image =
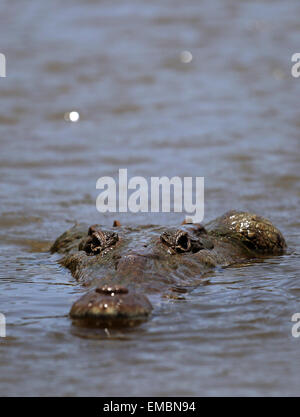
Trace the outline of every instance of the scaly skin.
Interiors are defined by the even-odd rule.
[[[167,230],[161,227],[145,226],[139,228],[121,227],[119,223],[114,223],[117,228],[103,230],[99,225],[93,225],[89,229],[84,225],[75,225],[58,238],[50,250],[64,255],[60,263],[69,269],[74,277],[85,286],[93,288],[71,306],[70,316],[75,324],[83,326],[108,327],[133,326],[145,321],[151,315],[152,305],[147,297],[159,293],[166,297],[174,297],[174,293],[186,292],[188,288],[195,287],[203,275],[212,270],[218,265],[225,266],[242,262],[248,259],[284,253],[287,244],[279,230],[274,227],[270,221],[251,213],[231,211],[211,222],[205,228],[201,225],[186,224],[176,229]]]

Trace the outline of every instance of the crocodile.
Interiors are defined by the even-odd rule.
[[[180,298],[182,294],[196,287],[207,273],[214,270],[217,266],[224,267],[263,257],[283,254],[287,247],[283,234],[268,220],[253,213],[238,211],[229,211],[206,225],[183,222],[179,227],[145,226],[137,227],[121,226],[117,220],[112,227],[105,228],[99,225],[76,224],[57,238],[51,248],[51,252],[61,254],[60,264],[69,269],[74,278],[86,288],[87,292],[72,305],[69,315],[74,324],[85,327],[114,328],[135,326],[149,319],[157,297]]]

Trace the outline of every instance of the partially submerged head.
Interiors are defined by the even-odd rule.
[[[152,310],[152,306],[147,297],[121,286],[105,286],[98,287],[87,293],[74,303],[70,312],[70,316],[75,324],[84,326],[105,328],[126,327],[134,326],[140,324],[148,318]]]
[[[152,307],[147,297],[140,293],[133,291],[131,287],[144,288],[145,294],[150,287],[152,292],[162,288],[174,278],[173,270],[169,275],[171,262],[178,269],[182,264],[188,280],[194,273],[196,277],[206,268],[214,268],[218,263],[227,265],[244,256],[254,257],[260,255],[280,254],[284,252],[286,245],[284,238],[278,229],[268,220],[251,213],[233,211],[226,213],[205,227],[195,224],[185,224],[178,228],[165,230],[159,238],[155,230],[155,236],[151,235],[145,246],[145,229],[141,229],[142,240],[136,241],[137,233],[135,232],[131,241],[124,236],[125,231],[123,230],[122,244],[118,243],[119,239],[118,234],[113,231],[103,231],[97,226],[91,226],[86,234],[82,234],[77,253],[71,253],[65,260],[64,265],[70,269],[74,276],[78,275],[81,279],[83,270],[87,282],[91,283],[89,277],[90,271],[97,284],[102,280],[97,276],[103,273],[106,279],[101,282],[112,283],[111,286],[100,286],[90,291],[73,304],[70,312],[70,316],[75,324],[102,328],[135,326],[146,320],[151,313]],[[64,245],[68,245],[69,236],[63,236]],[[114,285],[121,282],[125,287]],[[112,248],[110,255],[105,255]],[[79,238],[76,234],[76,243]]]

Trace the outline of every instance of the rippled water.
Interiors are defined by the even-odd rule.
[[[1,194],[0,311],[7,316],[7,339],[0,339],[0,393],[4,395],[299,395],[300,340],[291,336],[291,315],[300,311],[299,186],[300,80],[291,77],[291,55],[300,50],[299,0],[256,1],[218,0],[114,1],[73,0],[44,2],[29,0],[21,6],[18,0],[2,0],[0,19],[0,52],[6,53],[8,78],[0,78],[0,150]],[[203,284],[182,300],[162,301],[158,314],[140,328],[111,335],[85,333],[72,327],[67,316],[70,306],[83,290],[47,251],[51,242],[75,220],[110,225],[116,216],[99,214],[95,209],[96,181],[102,175],[116,176],[119,168],[127,168],[129,176],[205,176],[205,222],[231,208],[251,210],[270,218],[286,236],[289,247],[288,254],[243,267],[219,269],[203,279]],[[184,216],[177,214],[124,214],[117,216],[123,224],[178,224]],[[82,119],[77,123],[67,123],[63,113],[78,110]],[[190,51],[194,57],[190,64],[180,63],[179,56],[184,49]]]

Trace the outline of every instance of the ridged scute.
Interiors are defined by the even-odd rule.
[[[282,254],[286,248],[286,243],[284,238],[280,231],[268,220],[261,216],[247,212],[230,211],[215,220],[207,226],[208,229],[213,236],[225,237],[235,241],[258,253],[267,254]]]

